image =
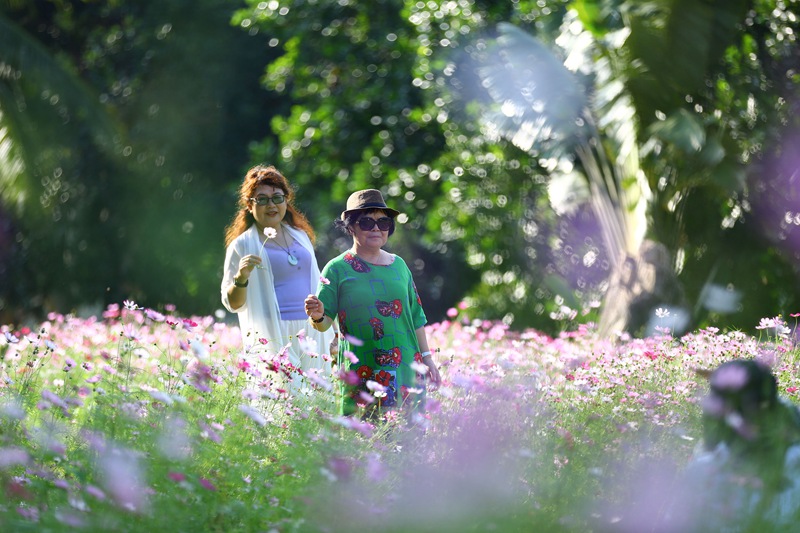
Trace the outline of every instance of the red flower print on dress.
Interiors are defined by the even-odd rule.
[[[421,299],[420,297],[417,289],[416,286],[412,280],[412,285],[416,299],[417,303],[421,306],[422,304]]]
[[[386,317],[399,318],[403,310],[401,301],[399,299],[395,299],[394,301],[388,302],[380,300],[376,300],[375,304],[379,314]]]
[[[380,340],[384,335],[384,326],[383,321],[376,317],[369,319],[369,321],[373,329],[374,340]]]
[[[362,273],[367,273],[371,271],[371,269],[367,263],[357,256],[349,252],[344,255],[344,261],[352,267],[355,272]]]
[[[348,335],[349,333],[346,326],[346,313],[343,309],[338,312],[338,321],[342,335]]]
[[[355,371],[361,380],[365,381],[371,378],[373,374],[372,368],[366,365],[362,365]]]
[[[375,381],[384,386],[389,388],[392,382],[393,375],[389,372],[384,370],[380,370],[375,376]]]
[[[401,350],[397,347],[395,347],[390,350],[375,349],[375,360],[378,365],[383,366],[389,366],[395,368],[399,367],[402,360],[402,355]]]

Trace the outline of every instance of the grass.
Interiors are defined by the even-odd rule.
[[[698,401],[706,386],[696,369],[709,369],[730,358],[757,357],[772,364],[782,394],[792,399],[798,392],[798,349],[780,317],[759,325],[760,338],[708,328],[676,339],[664,331],[652,338],[602,340],[586,325],[552,339],[535,331],[514,332],[499,323],[461,318],[428,326],[428,335],[443,376],[442,387],[429,392],[426,415],[412,428],[392,417],[376,426],[336,416],[330,379],[317,378],[293,397],[283,392],[283,371],[292,372],[280,357],[243,358],[239,331],[208,317],[182,317],[129,305],[109,308],[101,318],[85,320],[53,314],[34,330],[0,329],[0,487],[6,496],[0,502],[0,531],[340,532],[597,531],[667,531],[661,524],[680,485],[680,474],[701,436]]]

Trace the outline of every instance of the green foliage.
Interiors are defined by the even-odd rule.
[[[203,3],[177,2],[154,6],[75,1],[3,6],[3,24],[15,30],[3,33],[4,65],[19,76],[0,77],[0,109],[4,139],[12,140],[16,161],[24,162],[25,180],[13,188],[4,185],[2,258],[3,269],[0,312],[17,320],[53,309],[75,309],[92,313],[107,303],[134,296],[157,305],[167,302],[210,311],[218,307],[219,269],[224,256],[222,233],[235,201],[228,187],[239,182],[247,161],[246,142],[267,132],[267,120],[251,120],[271,107],[258,88],[259,67],[252,67],[266,56],[252,38],[229,26],[235,2],[212,0]],[[36,125],[22,130],[15,125]]]
[[[437,320],[461,298],[486,309],[487,316],[556,332],[568,308],[592,320],[614,260],[583,201],[597,197],[574,179],[590,165],[572,158],[570,168],[554,167],[542,145],[525,152],[487,127],[484,117],[492,99],[479,74],[486,57],[509,35],[502,27],[533,37],[550,65],[586,91],[555,92],[555,97],[582,96],[600,138],[586,153],[620,166],[619,185],[628,193],[646,183],[652,196],[630,194],[625,208],[649,201],[646,237],[664,243],[673,253],[688,299],[697,301],[709,280],[765,301],[723,317],[697,306],[694,321],[748,327],[765,308],[790,313],[797,306],[796,281],[796,224],[764,213],[786,187],[787,172],[774,169],[792,148],[789,132],[797,128],[798,82],[796,68],[797,2],[749,2],[522,0],[517,2],[377,0],[264,2],[229,0],[178,1],[158,4],[70,1],[0,3],[0,150],[3,154],[0,223],[0,311],[15,320],[54,309],[93,310],[130,296],[155,307],[168,302],[200,311],[217,309],[223,228],[233,215],[236,187],[250,163],[275,163],[297,187],[299,205],[318,231],[318,258],[323,262],[350,244],[331,225],[352,190],[377,186],[404,215],[389,245],[412,265],[430,319]],[[553,190],[561,191],[563,204],[552,207]],[[563,155],[574,146],[550,142]]]

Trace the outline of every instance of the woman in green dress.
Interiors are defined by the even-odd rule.
[[[418,409],[423,405],[426,382],[439,383],[440,376],[430,351],[424,328],[427,321],[410,271],[403,258],[382,249],[395,228],[394,218],[400,213],[386,206],[380,191],[370,189],[354,192],[348,199],[346,207],[335,224],[353,238],[353,246],[324,266],[317,295],[309,295],[305,302],[305,310],[314,329],[325,332],[337,319],[341,333],[338,360],[343,377],[342,412],[347,415],[360,413],[366,418],[377,418],[384,410],[393,410],[404,406]]]

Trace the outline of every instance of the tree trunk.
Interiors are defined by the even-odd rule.
[[[684,294],[674,269],[670,253],[663,244],[645,239],[636,256],[627,255],[618,268],[611,274],[599,321],[599,333],[606,338],[623,331],[635,336],[652,335],[655,326],[667,327],[675,334],[681,334],[687,329],[689,320]],[[666,310],[666,314],[662,313],[657,317],[656,312],[658,308]]]

